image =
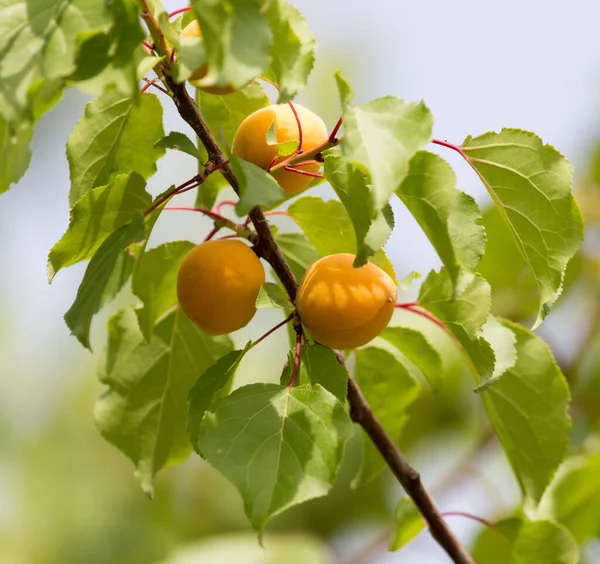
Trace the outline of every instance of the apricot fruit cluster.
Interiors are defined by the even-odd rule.
[[[365,345],[378,335],[388,324],[394,311],[397,295],[397,290],[390,276],[374,264],[368,263],[358,268],[353,267],[355,255],[343,253],[326,256],[314,263],[305,273],[297,293],[296,306],[304,326],[316,341],[326,346],[337,349],[350,349]]]
[[[295,103],[294,107],[298,116],[298,122],[289,104],[277,104],[260,109],[249,115],[240,125],[234,137],[232,148],[233,154],[266,170],[278,154],[277,146],[267,144],[267,134],[273,122],[278,143],[293,141],[299,142],[299,120],[302,131],[302,151],[307,152],[326,142],[328,138],[327,127],[320,117],[305,107]],[[287,196],[295,194],[306,188],[314,178],[287,170],[280,169],[272,173]],[[306,165],[302,165],[300,170],[312,173],[318,173],[321,166],[318,162]]]
[[[178,273],[177,286],[178,301],[184,313],[202,330],[213,335],[222,335],[239,329],[247,325],[256,313],[256,301],[260,288],[265,281],[264,268],[255,253],[242,241],[233,239],[208,241],[196,246],[185,256]]]

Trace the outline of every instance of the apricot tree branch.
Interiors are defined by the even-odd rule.
[[[348,397],[351,418],[354,422],[361,425],[383,457],[394,474],[413,500],[427,522],[433,536],[456,564],[473,564],[473,561],[449,528],[431,498],[422,485],[418,472],[412,468],[378,421],[353,378],[349,374]],[[187,91],[184,84],[176,84],[172,78],[168,68],[163,68],[164,82],[170,92],[181,117],[191,126],[205,148],[210,162],[215,166],[220,168],[223,175],[235,192],[239,195],[239,185],[233,171],[224,154],[202,116],[199,108]],[[268,222],[260,208],[256,207],[249,214],[256,231],[258,239],[255,245],[255,252],[271,264],[293,303],[296,297],[298,282],[271,231]],[[151,29],[158,24],[150,13],[145,19],[155,41],[163,36],[159,29]],[[322,147],[296,156],[303,160],[336,143],[329,140]],[[343,356],[336,350],[337,357],[341,364],[345,366]],[[146,0],[140,0],[144,8],[147,12],[149,8]],[[274,168],[293,163],[284,161]]]

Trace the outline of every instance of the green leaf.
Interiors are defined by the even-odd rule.
[[[265,308],[278,308],[286,310],[292,310],[294,307],[284,289],[276,283],[266,282],[261,287],[256,300],[256,306],[258,309]]]
[[[394,267],[392,262],[383,249],[379,249],[370,259],[370,263],[371,262],[380,268],[389,275],[395,285],[397,286],[401,283],[397,279]]]
[[[412,500],[408,497],[402,497],[396,508],[394,518],[394,527],[393,536],[390,542],[389,551],[396,551],[402,548],[425,529],[426,524],[420,512]]]
[[[290,4],[285,0],[271,0],[267,12],[266,12],[273,36],[273,40],[271,48],[271,68],[275,82],[279,87],[279,94],[278,103],[284,103],[294,98],[298,91],[305,87],[315,60],[316,41],[304,17],[296,7]]]
[[[208,60],[208,73],[201,82],[203,86],[232,86],[238,89],[265,71],[269,65],[269,53],[272,40],[272,34],[265,16],[262,12],[261,3],[256,0],[224,0],[217,2],[213,0],[192,0],[192,4],[201,29]]]
[[[396,357],[386,350],[374,347],[355,350],[356,360],[355,377],[368,403],[383,427],[393,440],[398,440],[404,427],[408,420],[408,409],[417,398],[421,390],[421,386],[412,378],[408,370]],[[385,464],[383,459],[370,440],[365,436],[363,461],[359,474],[353,483],[355,487],[365,484],[377,476]]]
[[[591,539],[600,535],[600,506],[597,501],[600,497],[600,454],[589,454],[568,459],[560,468],[556,477],[542,498],[537,513],[560,523],[567,527],[578,543],[582,544]]]
[[[422,307],[430,312],[443,323],[460,344],[476,370],[475,378],[478,384],[487,382],[494,376],[495,358],[494,350],[483,336],[483,327],[488,319],[491,302],[489,285],[481,276],[462,270],[455,288],[446,268],[442,268],[439,273],[432,271],[421,286],[418,303]]]
[[[29,146],[33,133],[33,128],[23,124],[15,129],[0,115],[0,195],[9,189],[10,185],[19,181],[23,176],[27,170],[31,156],[31,151]]]
[[[181,83],[189,79],[192,74],[207,62],[207,55],[203,39],[196,37],[187,37],[181,38],[177,37],[178,46],[177,49],[177,57],[173,74],[174,78],[177,83]]]
[[[117,174],[135,172],[146,179],[156,172],[156,161],[164,154],[164,150],[154,146],[164,135],[162,120],[162,107],[157,97],[152,94],[143,94],[138,100],[115,91],[109,91],[88,103],[83,117],[76,125],[71,134],[67,143],[67,156],[69,161],[71,181],[70,201],[72,205],[84,194],[93,188],[109,183]]]
[[[385,96],[356,107],[346,107],[343,116],[345,132],[341,142],[342,151],[346,161],[368,176],[368,180],[372,194],[372,217],[377,212],[382,210],[409,171],[409,162],[415,152],[430,141],[433,119],[429,111],[423,103],[411,103],[392,96]]]
[[[135,173],[117,175],[110,184],[95,188],[87,192],[76,202],[71,211],[69,226],[62,238],[54,245],[49,254],[47,271],[50,283],[60,269],[91,258],[107,237],[118,228],[131,222],[138,213],[142,213],[150,207],[152,199],[145,189],[145,180]]]
[[[564,457],[567,448],[570,423],[568,408],[570,396],[567,384],[548,347],[539,337],[516,324],[505,322],[505,326],[513,332],[516,338],[517,359],[515,364],[505,372],[499,380],[480,393],[488,415],[529,505],[538,502]]]
[[[275,120],[273,120],[267,132],[266,139],[266,144],[270,146],[277,146],[277,150],[278,156],[283,157],[290,155],[296,151],[299,143],[297,140],[291,140],[279,142],[277,136],[275,124]]]
[[[445,160],[434,154],[419,150],[410,161],[408,173],[396,191],[396,193],[417,221],[427,236],[446,268],[453,283],[457,283],[460,267],[464,266],[470,270],[474,270],[483,255],[486,241],[484,228],[477,223],[481,218],[478,206],[472,198],[456,189],[456,178],[452,169]]]
[[[270,105],[269,99],[262,85],[258,81],[254,81],[243,88],[233,93],[225,95],[213,95],[198,90],[197,100],[208,126],[215,134],[222,148],[231,147],[235,135],[240,125],[249,115],[262,108]]]
[[[172,149],[181,151],[199,160],[202,158],[199,151],[195,144],[185,134],[174,131],[161,139],[155,144],[155,148],[162,149]]]
[[[217,404],[215,412],[206,414],[200,428],[197,445],[203,456],[238,488],[244,501],[245,511],[253,527],[262,532],[268,520],[291,506],[325,495],[331,487],[337,475],[345,443],[352,432],[352,425],[342,403],[320,386],[291,388],[272,384],[252,384],[238,389]]]
[[[200,376],[188,394],[188,403],[187,428],[189,437],[194,448],[199,452],[198,442],[200,426],[206,412],[211,406],[220,392],[231,385],[235,373],[243,357],[253,344],[249,342],[243,350],[234,350],[221,357],[217,362],[209,367]]]
[[[508,519],[497,524],[492,528],[484,529],[475,542],[472,554],[478,564],[578,564],[580,560],[579,550],[573,539],[566,529],[559,524],[548,521],[523,521],[519,519]]]
[[[413,282],[417,279],[421,277],[421,274],[415,271],[411,271],[400,280],[396,285],[404,292],[408,292],[411,287]]]
[[[261,168],[253,164],[231,155],[230,154],[229,159],[239,184],[240,193],[240,197],[235,209],[238,216],[242,217],[249,213],[254,207],[258,206],[271,207],[284,199],[284,192],[273,176]]]
[[[442,386],[443,365],[441,356],[420,331],[406,327],[387,327],[379,336],[391,344],[407,359],[419,370],[434,391],[439,391]],[[408,364],[404,363],[406,368],[410,368]]]
[[[85,347],[90,348],[89,337],[89,332],[92,319],[102,306],[113,298],[127,281],[132,272],[134,260],[125,248],[132,243],[144,240],[145,234],[143,216],[138,212],[130,223],[122,226],[105,239],[92,258],[85,272],[74,302],[64,317],[67,324],[72,333]]]
[[[306,235],[321,256],[340,253],[355,253],[356,247],[353,229],[348,215],[339,201],[335,200],[324,201],[320,198],[315,196],[305,196],[295,200],[288,208],[288,216],[294,220]]]
[[[74,71],[78,38],[81,33],[107,29],[112,24],[105,0],[38,0],[33,7],[28,1],[0,0],[0,113],[11,123],[35,121],[37,112],[34,107],[36,94],[49,87],[57,94],[62,90],[63,79]]]
[[[335,70],[334,76],[340,97],[341,105],[344,110],[349,106],[353,99],[355,95],[353,90],[345,78],[341,74],[340,70]]]
[[[158,318],[177,302],[177,278],[180,264],[187,253],[193,248],[194,244],[188,241],[172,241],[143,253],[138,260],[132,279],[132,292],[142,300],[144,306],[135,310],[142,333],[146,339],[150,340],[154,325]]]
[[[348,382],[348,372],[338,361],[333,351],[330,349],[321,345],[315,344],[305,347],[303,357],[303,362],[306,366],[310,382],[313,386],[318,384],[329,391],[342,402],[346,401]]]
[[[360,266],[366,263],[367,258],[383,247],[389,238],[394,226],[394,218],[392,210],[389,204],[385,205],[382,211],[375,211],[371,192],[363,175],[358,169],[345,161],[339,150],[331,150],[326,153],[325,164],[325,176],[343,204],[352,223],[356,239],[357,258],[354,266]]]
[[[306,270],[321,257],[307,237],[302,233],[283,233],[276,236],[277,241],[281,248],[285,257],[297,279],[301,280]]]
[[[198,377],[219,358],[234,349],[228,336],[215,337],[202,332],[177,308],[156,325],[151,339],[148,343],[139,331],[135,314],[131,309],[124,309],[111,318],[108,327],[108,344],[99,367],[99,379],[107,388],[97,402],[95,409],[96,423],[105,439],[114,445],[133,461],[144,492],[152,498],[154,477],[161,468],[186,460],[192,449],[186,430],[186,400],[188,392]]]
[[[550,145],[544,145],[541,139],[533,133],[514,129],[503,129],[500,133],[490,132],[475,138],[469,137],[463,142],[462,151],[469,164],[476,170],[499,209],[536,279],[540,299],[538,315],[534,328],[542,322],[561,292],[564,273],[568,261],[573,257],[583,241],[583,222],[580,210],[571,192],[572,168],[568,160]]]

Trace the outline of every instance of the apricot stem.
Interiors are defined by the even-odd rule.
[[[295,313],[291,313],[289,316],[279,323],[277,324],[251,344],[250,349],[253,348],[270,335],[278,329],[283,326],[293,319]]]
[[[296,340],[294,362],[293,369],[291,378],[287,388],[293,388],[299,371],[300,366],[301,352],[301,347],[303,331],[302,332],[301,328],[296,330]]]
[[[146,83],[140,91],[140,94],[142,94],[151,86],[155,87],[157,89],[166,94],[168,94],[168,91],[163,87],[156,83],[160,80],[159,78],[155,78],[151,80],[144,77],[143,79]]]
[[[308,171],[304,171],[296,168],[292,166],[285,166],[284,170],[297,174],[304,176],[308,176],[314,178],[324,178],[323,174],[317,173],[313,173]]]
[[[213,228],[207,235],[203,241],[204,242],[206,242],[212,239],[217,232],[222,228],[220,227],[215,225]]]
[[[451,516],[458,516],[468,518],[478,522],[488,528],[496,528],[495,524],[485,519],[475,515],[466,512],[456,511],[449,511],[441,513],[443,517]]]
[[[169,19],[181,13],[183,13],[191,10],[191,7],[184,7],[186,8],[182,8],[175,10],[172,12],[168,14]]]
[[[336,123],[334,127],[329,136],[328,141],[331,143],[335,143],[337,140],[336,136],[342,124],[342,117],[340,117]]]
[[[273,211],[268,211],[264,212],[265,217],[266,216],[281,215],[288,215],[288,212],[285,210],[271,210]]]
[[[171,190],[148,208],[144,214],[144,216],[147,216],[163,203],[173,196],[187,190],[190,186],[193,187],[198,186],[200,178],[200,173],[189,180],[185,182]]]
[[[278,154],[274,156],[267,168],[267,172],[270,172],[272,168],[279,158],[279,156]]]
[[[221,208],[227,206],[235,206],[236,202],[232,200],[224,200],[220,202],[214,207],[214,211],[217,213],[221,213]]]
[[[449,148],[457,152],[462,156],[464,157],[465,156],[462,147],[444,140],[434,139],[430,140],[434,144],[435,144]]]
[[[222,227],[226,227],[232,230],[240,237],[253,241],[255,234],[251,232],[244,227],[221,215],[210,210],[200,208],[184,206],[168,206],[163,209],[173,211],[189,211],[198,212],[211,218],[216,222],[215,228],[216,226],[219,230]]]
[[[288,101],[288,105],[289,105],[294,115],[297,124],[298,130],[298,146],[296,150],[297,155],[302,153],[303,136],[303,132],[301,123],[298,114],[294,105],[292,101]]]
[[[419,306],[418,302],[410,302],[406,303],[398,304],[397,303],[396,308],[406,309],[427,319],[434,323],[448,333],[449,331],[445,324],[440,320]]]

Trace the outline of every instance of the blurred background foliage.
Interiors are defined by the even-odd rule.
[[[153,503],[141,493],[128,460],[102,440],[93,423],[93,405],[101,389],[95,378],[96,355],[102,349],[107,317],[133,298],[126,291],[95,320],[92,333],[93,357],[69,336],[62,319],[83,273],[84,264],[69,268],[48,288],[44,271],[47,252],[68,226],[68,170],[63,144],[87,102],[83,94],[70,91],[59,105],[38,123],[30,172],[0,200],[0,538],[0,561],[12,564],[261,563],[330,562],[447,562],[446,557],[425,532],[400,553],[385,554],[386,533],[401,491],[389,474],[357,491],[350,488],[362,447],[358,436],[349,445],[340,479],[329,497],[297,506],[274,520],[265,539],[266,552],[259,548],[244,516],[241,501],[233,487],[198,457],[160,473]],[[531,129],[565,153],[575,165],[575,190],[586,220],[586,243],[568,268],[563,296],[539,332],[548,341],[573,388],[572,454],[594,452],[600,448],[600,124],[598,113],[600,42],[593,44],[600,7],[591,1],[545,2],[543,20],[536,6],[511,0],[494,7],[471,1],[449,7],[430,3],[382,2],[368,9],[360,1],[294,2],[306,16],[321,46],[308,90],[298,98],[333,124],[340,113],[332,73],[340,67],[357,92],[357,103],[386,93],[426,101],[436,116],[435,135],[454,141],[506,125]],[[403,324],[419,326],[446,351],[443,390],[436,396],[426,388],[413,407],[400,443],[437,497],[442,509],[467,511],[495,521],[513,515],[519,498],[517,486],[501,453],[487,431],[486,420],[469,375],[449,340],[434,327],[406,312],[397,313]],[[443,154],[456,168],[460,188],[474,195],[483,209],[489,247],[479,270],[492,284],[494,313],[531,326],[537,304],[535,286],[506,229],[474,174],[452,155]],[[415,269],[423,274],[440,263],[409,214],[395,203],[396,229],[386,248],[400,277]],[[237,385],[256,380],[277,381],[286,356],[287,336],[281,330],[245,358]],[[162,215],[150,246],[174,239],[201,240],[211,225],[204,218]],[[193,175],[193,162],[178,152],[169,152],[149,186],[154,194]],[[233,335],[237,345],[261,334],[279,319],[277,312],[261,310],[250,326]],[[477,523],[453,518],[451,524],[464,542],[471,545],[482,529]],[[584,550],[588,562],[598,562],[598,530],[591,531]],[[175,111],[164,98],[166,130],[182,128]],[[517,46],[500,41],[510,32],[528,38]],[[295,230],[290,219],[275,217],[281,230]],[[322,184],[313,192],[329,199],[334,193]],[[182,7],[182,1],[164,2],[169,10]],[[419,280],[405,298],[416,297]]]

